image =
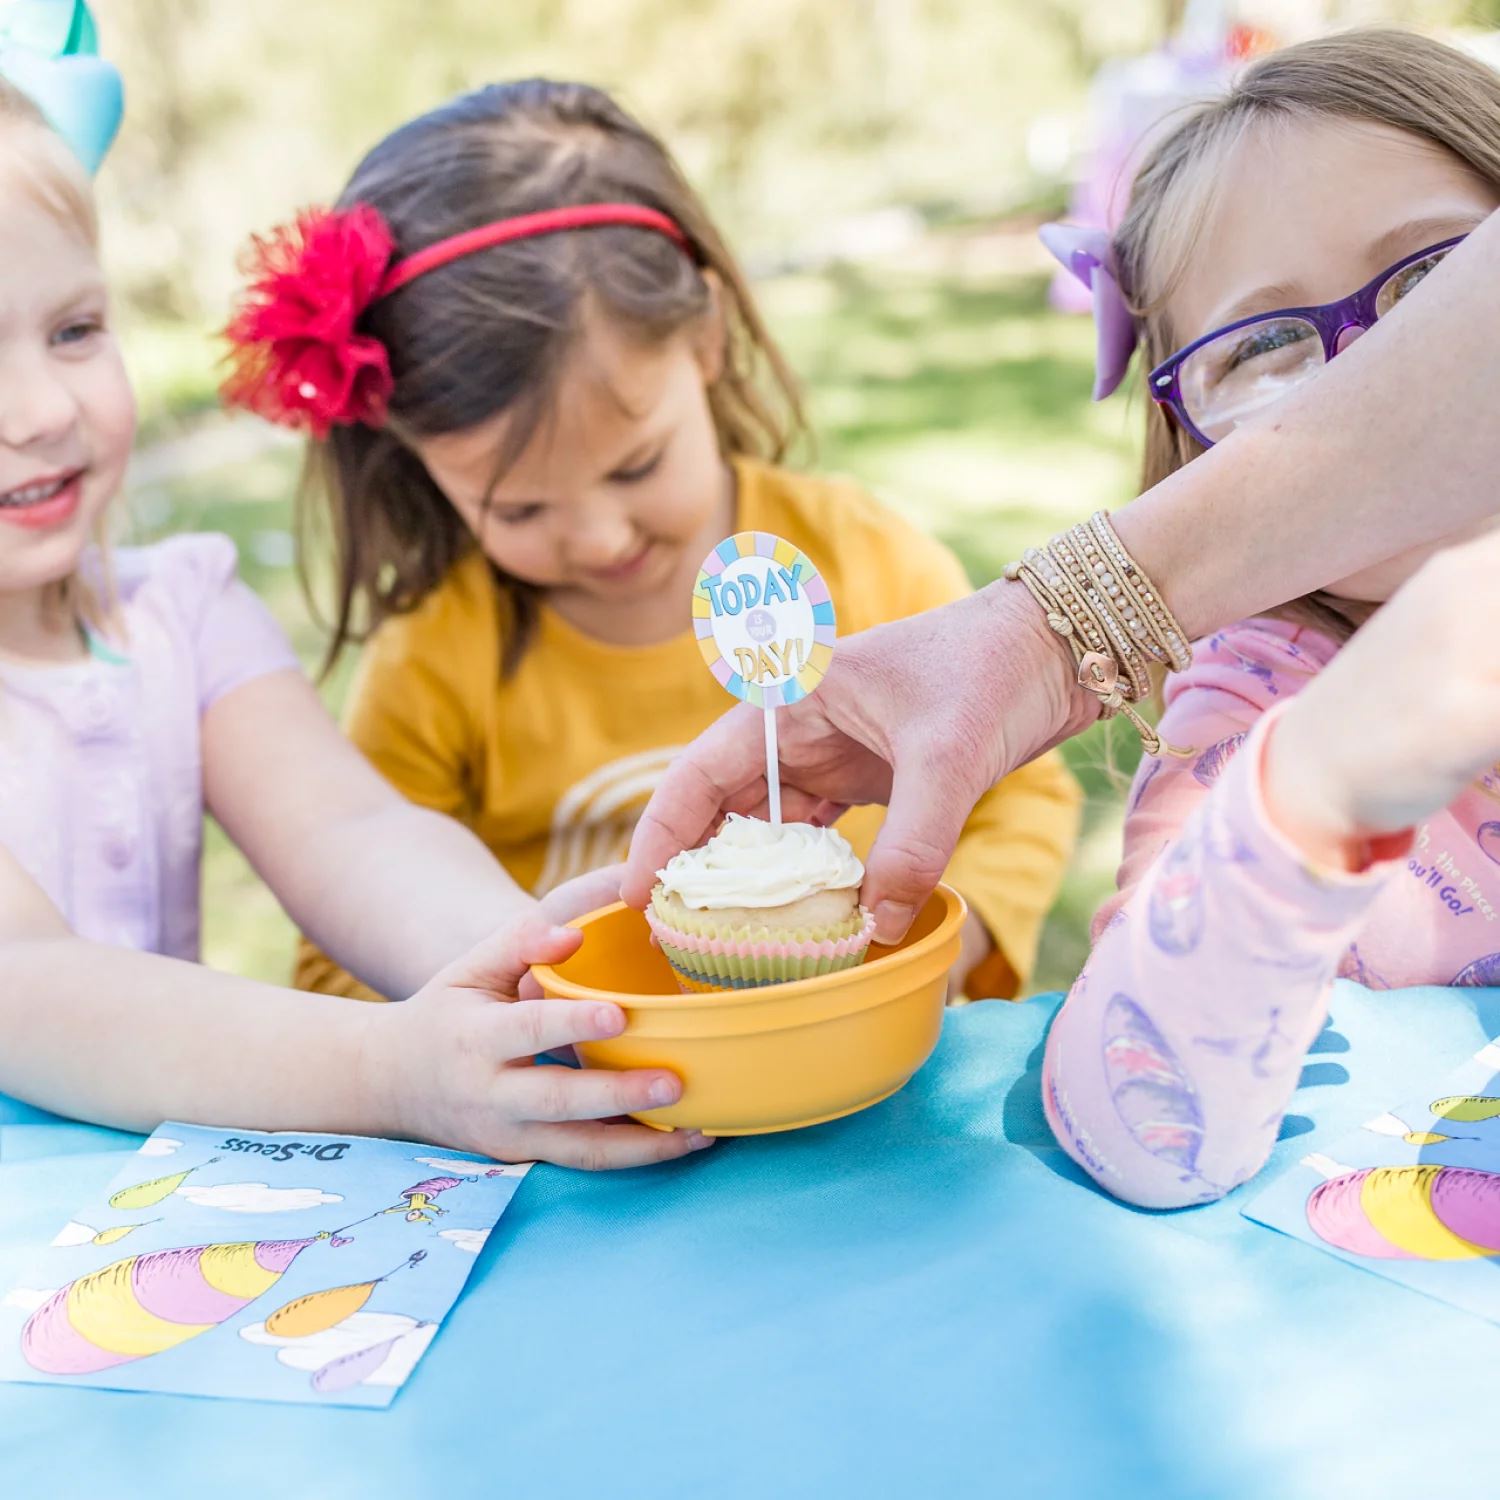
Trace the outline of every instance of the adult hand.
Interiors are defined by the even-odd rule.
[[[1500,635],[1500,592],[1494,585],[1500,566],[1500,531],[1493,531],[1432,557],[1353,638],[1328,667],[1293,700],[1269,740],[1265,764],[1267,805],[1275,821],[1310,853],[1345,864],[1352,845],[1405,830],[1450,803],[1500,756],[1500,664],[1492,644]]]
[[[815,694],[777,713],[784,818],[827,822],[852,803],[886,803],[890,809],[866,864],[863,902],[876,913],[878,941],[897,942],[944,873],[965,820],[979,798],[999,777],[1085,726],[1098,712],[1075,686],[1069,655],[1020,584],[1000,583],[953,604],[840,640],[827,675]],[[669,769],[636,828],[623,885],[624,900],[644,908],[659,869],[678,851],[702,844],[728,812],[767,814],[762,712],[744,706],[732,711],[690,745]]]
[[[581,1042],[619,1036],[626,1022],[617,1005],[516,998],[518,985],[531,963],[558,963],[575,953],[582,939],[578,930],[554,926],[540,911],[514,924],[448,967],[405,1004],[371,1007],[363,1065],[369,1113],[405,1135],[506,1160],[540,1160],[589,1169],[632,1167],[678,1157],[711,1144],[709,1138],[692,1132],[661,1132],[614,1117],[675,1103],[681,1094],[681,1082],[667,1070],[581,1070],[535,1063],[535,1055]]]

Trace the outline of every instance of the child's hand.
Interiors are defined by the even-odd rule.
[[[616,863],[575,877],[555,887],[540,902],[541,911],[555,924],[564,925],[577,918],[619,901],[624,864]]]
[[[961,933],[961,945],[959,957],[949,972],[946,1002],[950,1005],[966,1003],[969,998],[963,986],[971,973],[991,955],[995,945],[989,931],[973,909],[967,913]]]
[[[557,927],[536,912],[482,944],[443,971],[407,1003],[373,1008],[366,1059],[366,1091],[381,1129],[507,1160],[541,1160],[589,1169],[631,1167],[678,1157],[712,1143],[699,1133],[655,1131],[635,1123],[605,1123],[625,1113],[669,1105],[681,1097],[681,1082],[670,1072],[582,1070],[534,1063],[535,1054],[620,1034],[626,1021],[617,1006],[567,1001],[516,999],[517,988],[530,963],[559,963],[575,952],[582,938],[577,930]]]
[[[1431,558],[1292,703],[1271,736],[1266,757],[1266,794],[1273,817],[1310,852],[1347,865],[1350,850],[1363,840],[1403,831],[1447,805],[1500,756],[1500,618],[1500,531],[1493,531]]]

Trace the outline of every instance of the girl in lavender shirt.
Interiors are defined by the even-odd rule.
[[[1199,644],[1191,668],[1168,681],[1162,737],[1185,752],[1144,762],[1130,798],[1118,894],[1096,918],[1094,951],[1050,1033],[1043,1094],[1053,1131],[1070,1155],[1108,1191],[1146,1207],[1174,1207],[1214,1198],[1256,1173],[1268,1155],[1337,973],[1373,987],[1500,984],[1500,723],[1490,706],[1500,678],[1500,537],[1490,521],[1429,561],[1432,547],[1350,577],[1270,618],[1247,620]],[[1500,206],[1500,75],[1440,43],[1396,33],[1356,33],[1289,48],[1252,67],[1226,99],[1196,111],[1161,142],[1143,167],[1112,249],[1145,342],[1148,390],[1147,488],[1292,390],[1409,296],[1454,243]]]
[[[621,1031],[619,1009],[516,998],[526,966],[570,954],[579,935],[555,924],[613,894],[596,881],[536,904],[520,893],[479,842],[454,822],[404,803],[336,731],[267,611],[235,577],[235,552],[224,537],[192,536],[111,555],[98,541],[120,488],[134,432],[133,398],[110,330],[89,179],[24,97],[0,80],[0,1092],[66,1114],[143,1131],[166,1119],[412,1136],[505,1157],[613,1167],[669,1158],[707,1142],[605,1119],[676,1100],[679,1081],[657,1070],[615,1075],[532,1065],[534,1053]],[[199,844],[206,805],[306,932],[376,990],[413,997],[392,1007],[331,1001],[215,973],[198,965]]]

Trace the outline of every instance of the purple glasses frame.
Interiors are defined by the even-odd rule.
[[[1321,338],[1326,363],[1336,356],[1339,338],[1352,327],[1367,331],[1377,321],[1376,302],[1380,290],[1401,270],[1434,254],[1451,250],[1468,236],[1460,235],[1424,248],[1398,260],[1353,294],[1327,304],[1277,309],[1253,315],[1212,330],[1175,352],[1150,372],[1147,386],[1153,401],[1169,410],[1176,421],[1200,444],[1209,449],[1215,443],[1200,432],[1186,411],[1181,389],[1181,371],[1187,359],[1204,346],[1232,332],[1271,319],[1297,317],[1313,325]]]

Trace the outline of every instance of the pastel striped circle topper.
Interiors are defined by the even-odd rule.
[[[830,663],[836,639],[836,613],[825,582],[805,554],[785,540],[768,533],[749,531],[735,534],[717,545],[704,561],[693,590],[692,613],[700,650],[718,682],[731,694],[758,707],[769,709],[797,702],[817,688]]]

